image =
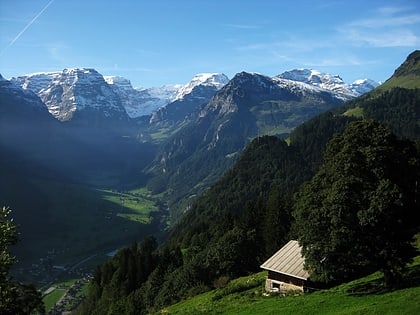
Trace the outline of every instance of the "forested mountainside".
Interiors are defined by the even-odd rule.
[[[340,198],[335,207],[333,196],[326,197],[341,216],[334,217],[331,209],[331,221],[325,222],[314,213],[310,215],[319,224],[338,223],[331,232],[334,237],[327,263],[334,269],[333,261],[339,261],[349,267],[342,276],[348,279],[373,268],[380,268],[384,273],[387,284],[395,285],[400,271],[415,253],[410,243],[413,235],[420,230],[417,201],[420,196],[415,184],[420,181],[420,152],[418,127],[420,119],[419,86],[413,88],[410,80],[409,86],[392,87],[372,92],[333,111],[323,113],[292,131],[288,142],[273,136],[260,137],[252,141],[240,156],[234,166],[215,184],[190,205],[161,248],[156,247],[151,239],[145,240],[139,250],[135,245],[122,251],[113,259],[96,271],[89,296],[79,310],[81,314],[103,310],[111,310],[129,314],[133,312],[146,313],[217,286],[234,277],[256,271],[262,262],[290,238],[305,239],[304,246],[316,242],[307,235],[301,226],[312,226],[300,209],[308,203],[303,195],[309,194],[317,200],[317,189],[310,192],[301,188],[304,181],[314,181],[314,174],[323,181],[322,171],[332,170],[330,175],[339,177],[342,168],[349,172],[345,179],[356,180],[351,183],[335,182],[337,190],[343,192],[340,196],[363,195],[364,205],[354,204],[350,219],[353,224],[346,222],[346,213],[340,212],[341,207],[349,207],[352,199]],[[353,241],[339,236],[349,235],[360,228],[368,234],[355,240],[359,246],[375,240],[375,251],[372,257],[361,256],[366,270],[353,269],[354,257],[348,261],[340,253],[341,240],[348,245]],[[400,68],[405,69],[418,66],[418,51],[410,55]],[[328,273],[317,278],[327,283],[342,281],[341,274]],[[326,165],[323,156],[329,147],[329,159],[337,153],[344,159]],[[375,189],[353,184],[369,175]],[[143,274],[143,279],[130,287],[131,273]],[[136,257],[147,253],[147,266],[135,262]],[[404,167],[402,173],[395,172],[395,163]],[[394,211],[394,201],[406,212]],[[364,168],[369,166],[370,172],[358,172],[357,167]],[[361,206],[361,218],[352,215]],[[388,236],[380,234],[381,227],[389,231]],[[408,71],[397,71],[400,78]],[[320,261],[322,257],[309,253]],[[391,221],[401,223],[392,226]],[[311,185],[316,188],[316,179]],[[394,241],[389,235],[396,235]],[[372,206],[365,209],[366,203]]]
[[[260,135],[276,135],[285,136],[298,125],[324,111],[343,104],[344,100],[342,94],[303,82],[295,81],[278,77],[273,78],[258,74],[241,72],[220,89],[201,110],[196,120],[192,121],[168,138],[159,151],[155,160],[151,167],[152,178],[147,186],[156,193],[165,192],[171,214],[172,219],[178,219],[189,204],[185,202],[200,193],[219,178],[235,161],[249,141]],[[346,94],[347,98],[352,98],[351,94]]]

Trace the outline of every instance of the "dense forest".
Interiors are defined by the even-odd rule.
[[[366,183],[367,187],[348,183],[342,185],[361,188],[367,204],[378,204],[378,199],[388,197],[388,204],[399,204],[403,208],[415,199],[420,199],[419,192],[407,189],[420,180],[419,165],[419,154],[412,141],[399,139],[419,140],[420,136],[418,127],[419,115],[419,90],[396,88],[372,97],[364,97],[337,110],[320,115],[297,128],[286,141],[273,136],[265,136],[254,139],[245,149],[233,167],[214,185],[188,206],[187,211],[170,233],[163,246],[158,247],[153,238],[146,239],[142,244],[121,250],[118,255],[98,269],[94,276],[89,296],[79,310],[80,314],[99,314],[106,310],[111,314],[122,314],[147,313],[209,289],[222,286],[232,278],[258,271],[261,263],[292,237],[310,241],[314,234],[305,234],[305,227],[317,221],[308,220],[301,204],[305,204],[304,197],[318,199],[319,191],[301,187],[304,183],[327,176],[320,173],[328,167],[328,160],[339,153],[331,148],[338,140],[330,141],[345,132],[355,139],[364,139],[343,144],[344,147],[353,146],[355,151],[364,149],[367,154],[376,154],[375,166],[378,170],[376,179]],[[391,233],[390,223],[400,219],[402,211],[389,213],[394,206],[385,206],[378,210],[368,206],[364,216],[365,227],[373,225],[368,238],[360,241],[367,249],[366,242],[383,238],[383,234],[375,234],[387,223],[386,231],[400,240],[396,246],[404,244],[398,258],[391,260],[393,250],[390,244],[387,251],[379,245],[377,251],[387,253],[376,261],[353,262],[359,269],[351,267],[345,272],[322,274],[314,279],[327,283],[332,282],[336,283],[377,268],[382,270],[395,280],[404,265],[415,253],[409,241],[419,227],[419,217],[411,211],[417,207],[411,203],[406,218],[411,218],[410,228],[403,224]],[[388,146],[392,152],[409,152],[394,161],[400,168],[404,164],[410,176],[385,177],[389,170],[398,167],[385,159],[380,159],[383,153],[381,139],[395,138]],[[378,138],[357,136],[367,132],[359,122],[373,126]],[[341,175],[339,167],[345,161],[336,159],[337,168],[333,168],[329,177]],[[350,108],[361,108],[363,116],[344,115]],[[362,171],[368,164],[355,156],[354,166]],[[336,200],[344,207],[352,208],[353,198]],[[368,187],[379,185],[380,190],[367,195]],[[384,218],[374,216],[377,211],[388,211]],[[392,198],[407,193],[405,201]],[[399,195],[389,189],[390,185],[400,191]],[[347,242],[341,239],[344,243],[337,242],[339,249]],[[352,189],[344,194],[357,195]],[[326,196],[330,203],[336,197]],[[336,234],[332,232],[339,240],[342,232]],[[345,225],[339,224],[339,228],[346,230]],[[396,136],[388,129],[380,124],[390,127]],[[401,150],[403,144],[408,149]],[[327,147],[329,153],[324,157]]]

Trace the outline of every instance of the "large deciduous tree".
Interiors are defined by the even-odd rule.
[[[411,242],[419,227],[420,197],[420,178],[418,153],[411,142],[400,140],[389,130],[375,121],[370,120],[351,123],[343,134],[335,136],[328,144],[324,158],[324,163],[311,181],[305,184],[296,196],[294,212],[299,239],[305,259],[305,266],[310,273],[313,280],[325,282],[333,282],[346,280],[360,274],[379,269],[384,273],[385,285],[390,286],[397,285],[404,267],[416,253]]]

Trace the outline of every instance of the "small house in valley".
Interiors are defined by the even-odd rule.
[[[303,292],[309,277],[309,273],[304,268],[304,259],[301,253],[301,248],[296,240],[291,240],[265,262],[260,267],[268,271],[268,275],[266,281],[266,290],[269,292],[283,292],[293,290],[298,290]]]

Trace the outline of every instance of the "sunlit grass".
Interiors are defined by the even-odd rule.
[[[390,89],[394,87],[401,87],[405,88],[410,89],[418,88],[420,85],[420,80],[418,76],[414,75],[408,75],[404,76],[398,77],[393,77],[387,81],[385,82],[377,88],[378,91],[382,91]]]
[[[420,286],[412,281],[418,281],[420,269],[420,256],[410,266],[406,277],[408,287],[397,290],[385,290],[382,284],[382,274],[378,272],[366,277],[326,290],[322,290],[302,295],[279,296],[275,295],[264,295],[265,272],[233,280],[225,287],[202,294],[161,310],[158,314],[233,314],[237,315],[266,314],[329,314],[333,315],[340,314],[402,314],[411,315],[420,314]]]
[[[66,290],[62,289],[56,289],[42,298],[44,303],[45,309],[47,312],[52,309],[59,300],[63,297],[66,292]]]
[[[150,195],[143,195],[148,191],[144,189],[138,189],[127,192],[118,192],[107,190],[100,190],[103,194],[103,199],[110,202],[114,203],[116,206],[115,211],[117,216],[126,219],[142,223],[150,223],[150,213],[159,210],[152,199],[151,201]]]
[[[353,108],[352,108],[346,111],[343,115],[349,117],[363,118],[363,108],[362,108],[358,106]]]

